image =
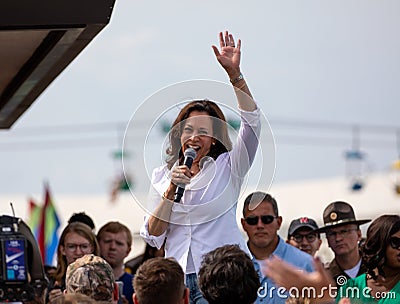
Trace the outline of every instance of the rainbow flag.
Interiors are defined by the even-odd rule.
[[[41,208],[40,221],[38,229],[38,234],[37,239],[39,247],[41,252],[44,265],[53,265],[54,258],[57,248],[59,240],[58,230],[60,226],[60,221],[58,216],[50,194],[49,186],[45,183],[45,201],[43,207]]]
[[[27,223],[31,230],[36,240],[38,239],[39,228],[41,219],[41,210],[42,208],[36,204],[33,200],[34,199],[29,199],[29,218],[27,222]]]

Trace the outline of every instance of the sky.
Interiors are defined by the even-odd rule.
[[[396,145],[396,131],[400,129],[399,115],[400,111],[400,76],[399,1],[319,1],[231,1],[227,4],[214,1],[172,1],[156,3],[151,1],[117,1],[109,24],[45,91],[9,130],[0,130],[0,201],[3,194],[33,195],[42,193],[43,181],[49,182],[54,194],[104,194],[109,192],[113,178],[122,171],[121,162],[112,155],[121,149],[125,131],[131,118],[144,120],[134,131],[139,137],[148,134],[145,125],[153,122],[172,101],[159,98],[153,103],[153,97],[158,96],[167,88],[186,81],[201,80],[228,84],[228,77],[215,59],[211,46],[218,43],[218,32],[228,30],[242,40],[242,71],[274,135],[275,149],[263,150],[261,157],[266,163],[274,162],[275,166],[263,175],[273,176],[273,183],[308,180],[344,176],[349,163],[344,156],[346,150],[360,148],[367,156],[356,166],[364,176],[373,171],[387,172],[392,162],[399,157],[400,150]],[[134,164],[128,168],[135,183],[134,191],[147,191],[149,168],[145,172],[134,165],[144,155],[140,140],[128,157]],[[163,136],[162,131],[148,144],[150,163],[158,163]],[[144,103],[147,110],[139,117],[134,115]],[[212,99],[214,95],[205,90],[204,97]],[[270,178],[260,180],[266,188]]]

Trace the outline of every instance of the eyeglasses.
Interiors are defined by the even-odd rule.
[[[326,237],[329,238],[336,238],[337,236],[338,235],[344,237],[345,237],[349,236],[351,231],[356,231],[359,229],[357,228],[351,228],[347,229],[343,229],[339,231],[326,231]]]
[[[308,233],[310,234],[302,235],[300,234],[294,235],[291,237],[295,242],[300,243],[301,243],[304,238],[310,243],[315,241],[317,237],[318,236],[314,233]]]
[[[249,225],[257,225],[259,221],[259,218],[261,218],[262,223],[265,224],[271,224],[274,220],[274,219],[278,217],[271,215],[263,215],[259,216],[250,216],[245,218],[246,223]]]
[[[71,253],[76,251],[78,247],[83,253],[90,253],[92,247],[90,243],[85,243],[83,244],[66,244],[65,248],[66,248],[67,251],[71,252]]]
[[[400,238],[398,237],[391,237],[389,240],[389,245],[394,249],[400,249]]]

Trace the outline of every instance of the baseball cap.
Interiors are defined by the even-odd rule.
[[[290,224],[288,231],[288,240],[298,229],[303,228],[309,228],[313,231],[318,229],[318,227],[317,223],[313,219],[306,217],[300,217],[300,218],[292,220],[292,221]]]
[[[95,300],[102,301],[112,302],[113,298],[114,286],[115,280],[111,266],[101,257],[91,254],[87,254],[69,265],[66,274],[66,287],[67,293],[80,293],[89,296]]]

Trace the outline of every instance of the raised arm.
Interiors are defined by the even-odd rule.
[[[224,33],[220,32],[219,35],[220,49],[214,45],[212,47],[214,51],[216,57],[218,61],[227,73],[231,82],[234,87],[238,102],[240,108],[245,111],[254,111],[257,107],[252,97],[251,93],[243,76],[240,69],[241,47],[241,41],[239,38],[236,45],[232,34],[227,31]]]
[[[221,31],[219,35],[220,49],[213,45],[213,50],[218,61],[227,73],[235,89],[239,108],[245,111],[251,112],[257,109],[257,107],[253,99],[245,80],[242,75],[240,69],[240,58],[241,54],[240,50],[241,42],[239,39],[236,46],[233,36],[226,31],[224,35]],[[176,189],[176,184],[188,184],[192,175],[189,169],[184,165],[174,166],[171,170],[171,181],[169,186],[164,193],[156,210],[153,215],[150,216],[148,222],[148,231],[150,235],[159,236],[165,232],[169,224],[169,219],[172,212],[174,194]],[[258,142],[256,136],[253,135],[255,144],[253,146],[257,146]],[[248,149],[244,149],[246,152]]]

